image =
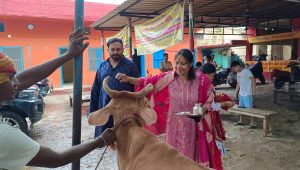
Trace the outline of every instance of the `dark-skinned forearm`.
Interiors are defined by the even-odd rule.
[[[49,148],[40,146],[42,147],[41,148],[37,155],[26,165],[30,166],[34,166],[43,167],[53,168],[60,167],[80,159],[81,158],[90,152],[98,147],[104,147],[105,145],[103,139],[99,138],[98,139],[78,145],[74,146],[71,148],[67,150],[60,152],[56,152]]]
[[[102,148],[102,147],[106,146],[105,145],[104,141],[100,138],[99,138],[95,141],[87,142],[80,145],[73,146],[72,148],[60,153],[60,156],[62,161],[60,166],[62,166],[75,161],[76,160],[78,160],[90,152],[98,147]]]
[[[59,57],[29,69],[22,72],[16,75],[16,77],[20,83],[19,89],[18,90],[20,91],[27,88],[31,86],[37,82],[47,77],[55,71],[56,69],[69,60],[73,58],[73,56],[67,54],[63,54],[63,55]]]

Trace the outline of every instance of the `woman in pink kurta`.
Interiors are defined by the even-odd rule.
[[[174,113],[181,112],[192,112],[194,105],[202,100],[204,105],[208,101],[207,98],[203,99],[203,95],[199,93],[201,90],[203,94],[210,94],[208,90],[209,88],[204,88],[208,91],[203,92],[200,87],[200,75],[196,77],[193,66],[193,54],[187,49],[182,49],[176,54],[175,61],[175,72],[162,73],[160,75],[137,79],[121,74],[117,75],[117,78],[122,82],[129,82],[136,85],[136,90],[138,91],[150,83],[154,85],[154,89],[152,93],[147,96],[152,103],[152,105],[157,113],[157,122],[153,125],[145,127],[147,129],[156,134],[162,132],[166,127],[166,142],[191,159],[200,163],[207,163],[202,161],[207,159],[199,159],[199,145],[207,150],[211,150],[207,146],[207,142],[203,141],[200,143],[196,143],[198,129],[195,120],[182,116],[178,116]],[[210,107],[210,102],[206,105]],[[208,162],[207,166],[209,166]]]
[[[193,66],[193,54],[187,49],[182,49],[176,54],[175,61],[175,72],[162,73],[160,75],[137,79],[128,77],[121,74],[117,77],[120,81],[129,82],[138,86],[136,90],[142,89],[145,86],[150,83],[154,85],[154,92],[148,96],[153,103],[154,108],[157,113],[157,122],[153,125],[147,127],[145,128],[156,134],[159,131],[163,133],[162,129],[166,128],[166,142],[174,147],[189,158],[195,161],[196,153],[196,124],[194,120],[183,116],[178,116],[174,113],[185,111],[183,112],[192,112],[194,106],[198,101],[198,92],[199,82],[196,78]]]

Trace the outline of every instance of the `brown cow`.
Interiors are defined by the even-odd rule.
[[[141,126],[145,123],[148,125],[156,122],[156,114],[154,110],[147,107],[145,105],[146,98],[145,97],[154,87],[150,84],[141,91],[136,93],[124,91],[116,91],[109,88],[107,84],[109,77],[106,77],[103,82],[103,87],[112,99],[107,106],[91,114],[89,118],[89,124],[96,125],[102,125],[106,123],[110,115],[113,115],[115,123],[114,127],[116,134],[116,145],[118,157],[118,165],[120,170],[198,170],[207,169],[207,168],[194,162],[183,155],[169,145],[162,141]]]

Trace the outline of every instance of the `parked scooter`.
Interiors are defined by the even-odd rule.
[[[257,63],[253,66],[250,66],[249,68],[255,78],[258,78],[260,80],[261,84],[265,84],[265,78],[263,74],[263,68],[262,63],[260,59],[257,59]]]
[[[289,82],[291,84],[295,84],[295,82],[300,82],[300,63],[291,61],[286,67],[287,68],[291,68],[291,72],[279,70],[278,69],[274,69],[272,74],[274,81],[274,87],[277,89],[281,89],[285,83],[285,82]]]
[[[36,83],[36,84],[39,88],[40,90],[40,94],[44,97],[48,95],[53,89],[52,85],[51,87],[49,81],[46,77],[46,79],[44,79]]]
[[[214,86],[220,85],[222,84],[226,84],[227,82],[227,78],[229,74],[231,71],[231,69],[229,68],[225,69],[220,70],[222,71],[217,72],[214,78],[213,82]]]

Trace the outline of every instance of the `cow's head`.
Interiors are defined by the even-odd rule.
[[[118,91],[110,89],[108,85],[109,76],[104,79],[103,84],[103,88],[107,94],[111,97],[111,101],[103,108],[90,114],[89,120],[89,124],[96,125],[104,125],[108,120],[111,114],[114,118],[115,123],[121,119],[127,117],[132,114],[136,114],[142,118],[144,122],[148,125],[155,123],[157,118],[155,111],[148,106],[146,100],[145,96],[153,90],[153,86],[154,85],[150,84],[145,87],[139,92]]]

